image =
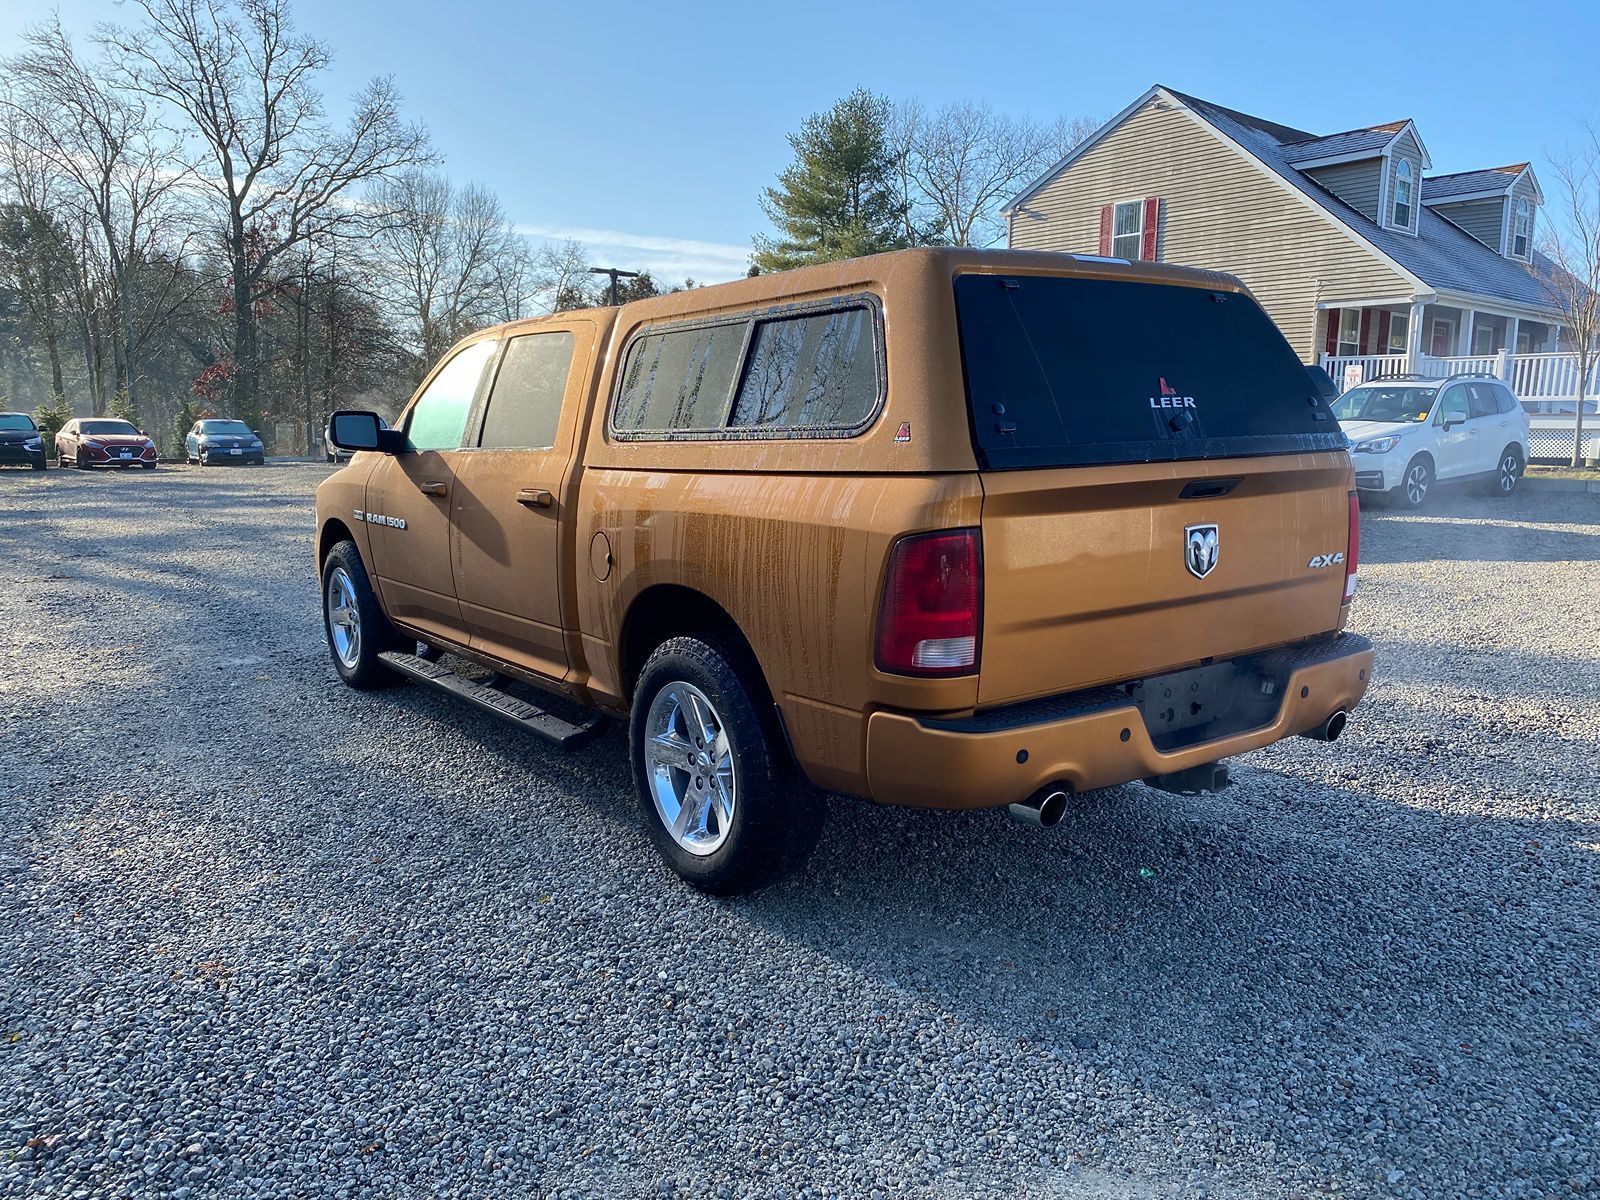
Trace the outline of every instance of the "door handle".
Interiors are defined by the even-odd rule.
[[[517,503],[530,507],[543,508],[550,507],[553,503],[553,496],[550,491],[542,488],[525,487],[518,490],[516,498]]]
[[[431,481],[420,484],[420,491],[425,495],[440,497],[447,495],[448,488],[446,483],[437,481]]]

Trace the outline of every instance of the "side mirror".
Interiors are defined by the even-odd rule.
[[[257,428],[251,431],[257,438],[261,438],[261,433]]]
[[[328,417],[328,439],[341,450],[378,450],[388,454],[395,453],[394,437],[383,437],[390,432],[378,423],[378,413],[365,413],[353,410],[345,410]]]
[[[1465,423],[1466,417],[1464,413],[1458,412],[1451,412],[1445,414],[1442,426],[1445,431],[1447,431],[1454,427]]]

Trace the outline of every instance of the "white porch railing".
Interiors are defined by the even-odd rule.
[[[1428,355],[1409,356],[1404,354],[1344,356],[1322,354],[1320,362],[1342,391],[1347,387],[1346,370],[1356,368],[1362,382],[1384,375],[1412,373],[1438,378],[1458,372],[1483,372],[1505,380],[1531,413],[1573,413],[1578,390],[1578,356],[1568,353],[1513,354],[1502,352],[1494,355],[1436,357]],[[1586,397],[1592,404],[1600,394],[1600,365],[1592,366]]]

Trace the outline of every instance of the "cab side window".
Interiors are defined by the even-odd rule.
[[[511,338],[492,387],[478,445],[485,449],[548,449],[554,446],[574,350],[574,335],[570,332],[550,332]]]
[[[1468,384],[1470,399],[1470,415],[1473,419],[1496,415],[1499,410],[1499,402],[1496,385],[1485,383]]]
[[[498,343],[490,338],[472,344],[461,350],[441,368],[411,409],[405,426],[410,448],[420,451],[456,449],[461,446],[469,412],[485,366],[496,350]]]

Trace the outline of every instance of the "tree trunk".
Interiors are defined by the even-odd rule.
[[[1571,461],[1570,465],[1574,468],[1580,467],[1584,459],[1584,406],[1587,400],[1592,365],[1590,354],[1586,352],[1580,352],[1579,361],[1579,384],[1575,407],[1574,441]]]
[[[253,429],[261,428],[261,415],[258,399],[257,357],[257,329],[253,304],[253,289],[249,263],[243,249],[243,235],[241,231],[233,263],[234,349],[233,399],[235,411],[230,415],[243,421]]]

